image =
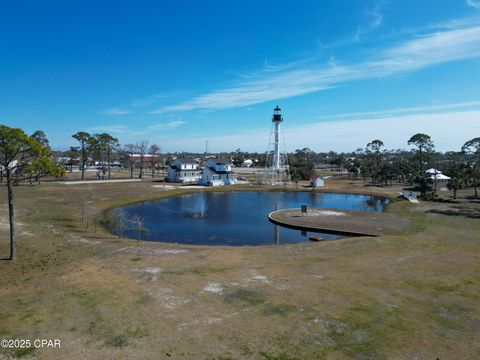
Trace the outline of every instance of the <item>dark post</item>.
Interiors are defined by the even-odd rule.
[[[304,216],[307,216],[307,205],[301,205],[301,211]]]

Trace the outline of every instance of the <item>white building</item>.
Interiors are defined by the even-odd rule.
[[[189,183],[197,183],[201,180],[202,176],[202,172],[195,160],[191,158],[177,158],[169,167],[167,170],[167,177],[164,179],[168,182]]]
[[[203,175],[200,183],[204,185],[213,186],[229,185],[238,184],[237,176],[232,171],[232,162],[228,159],[209,158],[206,165],[203,170]]]
[[[313,187],[324,187],[324,178],[319,176],[312,176],[310,179],[310,186]]]
[[[429,175],[433,183],[434,188],[439,191],[444,191],[448,190],[447,185],[449,181],[451,178],[445,175],[440,171],[436,169],[432,168],[427,170],[426,169],[426,174]]]
[[[249,168],[250,167],[253,165],[253,161],[251,159],[247,159],[243,161],[242,166],[243,167]]]

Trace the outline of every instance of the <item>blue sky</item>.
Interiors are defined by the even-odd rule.
[[[480,136],[480,0],[397,0],[195,1],[92,1],[88,0],[28,1],[0,1],[0,123],[21,128],[30,133],[38,129],[44,130],[55,149],[64,149],[76,144],[70,135],[78,131],[108,132],[119,138],[122,144],[144,140],[159,144],[163,151],[203,151],[207,139],[211,151],[235,150],[266,151],[272,111],[277,104],[283,109],[287,151],[308,147],[317,151],[352,151],[374,139],[382,139],[388,148],[407,148],[408,137],[419,131],[430,134],[439,150],[458,150],[465,141]]]

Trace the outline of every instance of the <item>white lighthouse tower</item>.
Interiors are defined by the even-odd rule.
[[[281,110],[277,104],[272,119],[272,127],[270,135],[269,148],[268,147],[264,182],[271,184],[283,184],[289,182],[290,180],[287,157],[284,136],[280,129],[280,126],[283,121],[283,118],[281,114]],[[273,155],[271,148],[273,144]]]

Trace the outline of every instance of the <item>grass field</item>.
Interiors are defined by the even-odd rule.
[[[15,188],[17,216],[18,258],[16,262],[0,261],[0,339],[61,339],[61,349],[0,349],[0,358],[79,359],[415,359],[480,359],[480,205],[463,198],[459,203],[423,202],[414,205],[402,200],[391,204],[386,211],[411,220],[408,228],[400,234],[374,238],[360,237],[331,242],[259,247],[211,247],[153,243],[117,238],[96,227],[90,219],[111,206],[198,190],[163,190],[150,181],[132,183],[66,185],[47,183],[37,186],[19,186]],[[329,181],[325,191],[380,194],[395,197],[400,189],[365,187],[361,182]],[[6,201],[0,207],[0,257],[8,255]],[[243,186],[227,190],[258,190],[262,188]],[[0,195],[4,200],[7,194],[2,186]]]

